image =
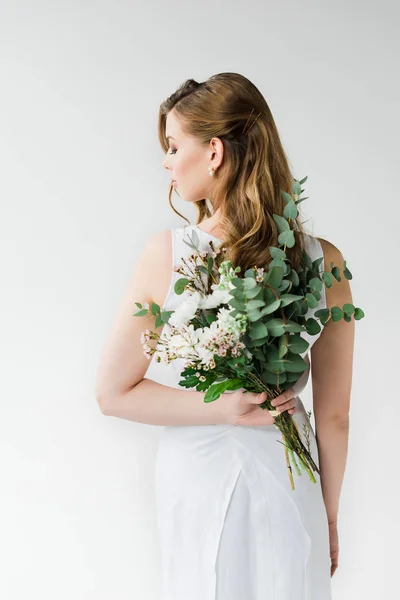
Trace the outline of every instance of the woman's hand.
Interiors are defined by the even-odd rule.
[[[267,397],[266,391],[259,394],[245,391],[246,390],[238,390],[231,393],[223,393],[216,401],[223,416],[224,422],[235,425],[250,426],[258,426],[273,425],[275,422],[275,416],[271,415],[268,409],[262,409],[258,405],[265,401]],[[290,388],[278,396],[271,402],[275,409],[280,413],[286,410],[292,415],[296,409],[296,397],[294,389]]]
[[[329,533],[330,550],[331,564],[331,578],[336,570],[338,566],[339,547],[337,525],[337,519],[328,519]]]

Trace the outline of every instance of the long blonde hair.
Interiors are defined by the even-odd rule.
[[[166,136],[166,116],[173,109],[185,134],[197,137],[201,143],[206,144],[214,137],[220,138],[224,146],[224,157],[213,181],[210,196],[214,211],[220,208],[219,230],[223,233],[224,246],[228,251],[226,258],[230,259],[234,267],[240,264],[242,276],[246,269],[256,266],[266,268],[272,259],[267,246],[278,246],[278,230],[272,215],[282,215],[286,203],[280,191],[284,191],[293,197],[292,189],[293,177],[272,114],[264,97],[254,84],[239,73],[218,73],[201,83],[189,78],[161,104],[159,112],[158,133],[162,149],[166,153],[169,146]],[[299,216],[291,222],[295,237],[295,246],[285,250],[295,271],[301,266],[304,248],[304,232]],[[212,215],[206,198],[196,202],[198,224]],[[261,114],[246,136],[242,132],[253,107],[254,111],[249,126],[260,111]],[[169,204],[176,214],[189,221],[175,209],[171,201],[172,185],[169,192]]]

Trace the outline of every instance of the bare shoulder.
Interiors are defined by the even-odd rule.
[[[322,238],[317,238],[321,244],[324,257],[324,271],[331,272],[331,266],[337,266],[340,270],[341,280],[339,283],[334,276],[331,287],[326,287],[325,290],[327,303],[327,307],[338,306],[341,308],[345,303],[352,303],[352,295],[349,281],[343,276],[344,261],[344,257],[341,251],[331,242]]]
[[[164,302],[170,284],[172,273],[172,233],[171,229],[165,229],[151,235],[147,240],[141,257],[143,279],[147,282],[149,295],[153,301],[162,306]]]
[[[170,229],[167,229],[154,233],[148,237],[145,243],[143,253],[149,258],[160,255],[163,255],[167,252],[172,250],[172,238]]]
[[[343,261],[343,256],[340,250],[331,242],[322,238],[315,238],[320,242],[323,252],[324,256],[325,270],[329,270],[327,268],[332,260],[336,264]]]

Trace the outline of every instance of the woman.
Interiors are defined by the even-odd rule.
[[[225,246],[234,265],[240,264],[243,272],[249,267],[269,264],[269,246],[277,246],[278,233],[272,215],[283,214],[284,203],[281,190],[291,193],[293,178],[271,113],[263,96],[247,78],[234,73],[221,73],[200,84],[190,79],[160,106],[159,137],[166,156],[163,165],[172,179],[169,202],[174,188],[184,200],[195,203],[198,213],[197,225],[161,231],[149,239],[137,263],[103,353],[97,377],[97,399],[104,414],[150,424],[165,426],[158,449],[156,473],[157,514],[163,563],[163,600],[330,600],[330,579],[338,565],[337,514],[347,452],[354,335],[354,321],[328,322],[319,334],[306,337],[310,347],[304,357],[312,367],[313,409],[317,433],[311,429],[311,450],[322,474],[315,485],[306,477],[296,477],[296,490],[290,488],[284,454],[271,413],[257,406],[266,399],[265,394],[224,393],[216,402],[204,403],[204,393],[180,388],[180,361],[157,367],[167,373],[167,386],[144,377],[149,366],[141,345],[141,332],[147,328],[155,330],[154,319],[147,317],[132,318],[136,301],[156,303],[172,311],[183,298],[173,293],[177,273],[172,270],[190,250],[185,241],[195,231],[204,250],[210,241]],[[304,232],[299,217],[295,223],[296,246],[286,249],[294,268],[299,267],[304,249],[313,259],[324,256],[321,270],[330,270],[330,262],[341,267],[344,257],[333,244]],[[299,394],[305,388],[311,366],[293,386],[275,399],[277,410],[290,412],[300,428],[309,421]],[[332,287],[324,289],[316,309],[353,302],[348,280],[334,281]]]

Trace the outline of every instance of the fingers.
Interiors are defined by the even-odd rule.
[[[293,387],[282,392],[282,393],[271,401],[272,406],[277,407],[275,408],[281,412],[284,410],[293,409],[296,405],[296,400],[297,396],[294,388]],[[249,393],[242,397],[242,401],[247,403],[256,404],[260,404],[267,399],[267,392],[263,392],[258,394],[254,393]]]
[[[249,393],[242,397],[243,402],[254,404],[260,404],[266,400],[267,398],[267,392],[263,392],[258,394],[256,393]]]

